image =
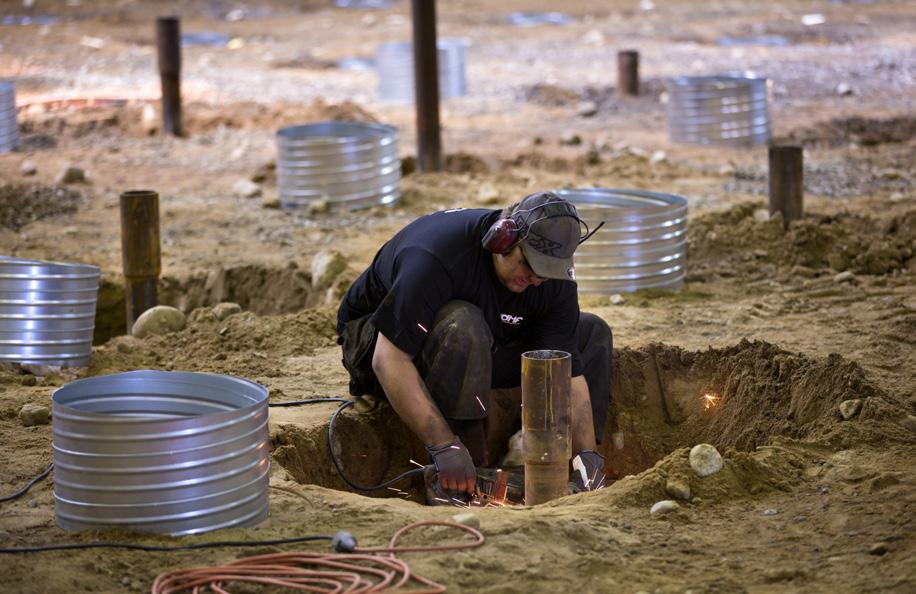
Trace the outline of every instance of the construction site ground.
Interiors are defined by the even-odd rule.
[[[916,4],[902,0],[771,1],[587,0],[562,5],[568,23],[514,26],[511,15],[558,10],[554,3],[531,0],[438,2],[438,36],[467,38],[468,95],[442,102],[444,172],[416,172],[414,106],[382,103],[373,68],[340,67],[344,60],[371,61],[378,43],[411,39],[410,2],[395,1],[385,8],[342,8],[329,1],[212,2],[39,1],[3,3],[0,30],[0,78],[15,81],[22,147],[0,156],[0,255],[100,265],[102,272],[94,351],[89,369],[0,368],[0,496],[16,491],[51,462],[52,425],[24,426],[17,415],[26,402],[50,406],[52,390],[74,379],[137,369],[205,371],[243,376],[269,387],[271,402],[346,395],[347,377],[334,339],[338,298],[387,238],[424,212],[457,207],[500,207],[539,189],[589,187],[629,188],[681,194],[689,200],[688,269],[683,290],[580,296],[581,308],[601,316],[613,328],[615,349],[611,415],[601,446],[610,471],[607,488],[537,506],[473,510],[488,541],[480,548],[455,553],[405,554],[413,570],[458,592],[812,593],[916,592],[916,257],[916,111]],[[460,509],[424,506],[416,482],[369,497],[347,490],[328,458],[325,429],[334,404],[271,410],[270,518],[258,526],[177,539],[118,531],[65,532],[55,524],[53,476],[17,500],[0,504],[0,547],[111,541],[162,545],[223,540],[273,539],[349,530],[366,546],[384,544],[397,529],[419,519],[449,520]],[[398,126],[405,173],[398,205],[347,213],[277,208],[275,133],[282,126],[329,120],[375,121]],[[667,138],[666,78],[750,70],[769,79],[773,137],[804,146],[805,217],[786,228],[767,214],[767,148],[678,145]],[[3,592],[145,592],[161,572],[294,548],[266,546],[163,553],[97,549],[0,556]],[[131,189],[154,189],[160,196],[162,252],[161,300],[189,314],[184,331],[141,339],[125,335],[118,194]],[[365,484],[407,469],[423,452],[388,408],[344,412],[336,436],[345,470]],[[161,135],[154,18],[179,15],[183,32],[221,32],[226,44],[185,46],[182,67],[185,138]],[[642,94],[628,98],[617,92],[617,51],[639,50]],[[715,444],[726,460],[722,472],[700,479],[688,468],[687,451],[699,443]],[[649,514],[678,480],[692,492],[673,513]],[[346,266],[313,279],[313,257],[338,252]],[[220,321],[209,308],[233,301],[244,311]],[[69,166],[84,169],[86,182],[63,185],[60,173]],[[456,535],[435,528],[412,539],[428,545]],[[254,179],[261,195],[244,198],[240,183]],[[858,400],[859,412],[844,419],[839,404]],[[321,542],[298,548],[326,551]]]

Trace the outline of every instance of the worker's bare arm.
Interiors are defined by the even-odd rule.
[[[380,332],[372,359],[372,367],[384,390],[392,406],[400,417],[407,425],[427,446],[444,444],[454,438],[453,433],[432,399],[410,356],[395,345]]]
[[[431,397],[410,356],[395,345],[380,332],[372,359],[372,367],[394,409],[407,426],[427,445],[439,472],[439,481],[444,489],[472,493],[476,490],[476,475],[469,455],[463,445],[455,445],[455,436]],[[451,444],[443,450],[445,444]]]
[[[594,430],[593,418],[588,386],[584,376],[580,375],[572,378],[571,383],[572,445],[574,454],[587,450],[596,450],[596,438]]]

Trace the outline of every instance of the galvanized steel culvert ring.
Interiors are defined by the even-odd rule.
[[[268,517],[269,450],[268,435],[268,389],[261,385],[238,377],[205,373],[150,371],[135,371],[78,380],[61,387],[52,394],[54,491],[57,525],[66,530],[119,527],[131,530],[178,535],[195,534],[228,527],[251,527]]]
[[[415,90],[413,44],[409,42],[388,42],[377,45],[375,63],[378,79],[379,100],[389,103],[412,103],[415,98]],[[466,51],[470,44],[468,40],[463,38],[444,38],[437,41],[437,52],[440,98],[445,99],[468,95],[466,75]]]
[[[674,290],[682,288],[686,274],[687,238],[687,199],[679,195],[638,190],[597,188],[593,189],[562,189],[553,191],[575,205],[581,218],[586,221],[590,229],[595,229],[602,220],[606,222],[590,239],[579,246],[574,255],[576,278],[579,292],[609,295],[651,288]]]
[[[83,367],[90,364],[100,273],[99,267],[83,264],[48,262],[0,256],[0,362]]]
[[[401,167],[399,149],[399,136],[397,128],[383,124],[344,122],[324,122],[283,128],[277,132],[277,169],[279,197],[282,207],[303,207],[320,200],[326,201],[331,208],[352,210],[380,205],[391,205],[397,202],[400,196]]]
[[[672,141],[677,142],[728,146],[762,144],[769,140],[771,131],[768,109],[768,79],[749,74],[744,76],[723,75],[719,76],[677,77],[668,81],[668,92],[669,96],[667,109],[669,134]]]

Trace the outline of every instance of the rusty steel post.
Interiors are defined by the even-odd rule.
[[[633,50],[619,51],[617,56],[618,66],[618,88],[621,95],[638,96],[640,83],[639,80],[639,53]]]
[[[412,0],[413,38],[415,92],[415,102],[418,150],[417,159],[417,168],[421,171],[438,171],[442,169],[442,155],[439,104],[439,75],[436,24],[435,0]]]
[[[146,190],[124,191],[120,196],[122,255],[122,263],[125,280],[125,289],[127,328],[129,334],[136,319],[145,311],[157,305],[158,299],[157,290],[161,266],[158,196],[157,192]]]
[[[158,65],[161,83],[163,132],[176,136],[182,136],[182,130],[180,80],[181,62],[180,39],[180,20],[176,17],[159,17],[156,23],[158,55]]]
[[[571,455],[570,427],[571,405],[570,397],[571,385],[571,356],[567,352],[550,350],[539,350],[523,353],[521,374],[523,446],[525,474],[525,505],[537,505],[568,494],[568,466]]]
[[[791,145],[771,145],[768,152],[769,158],[769,211],[771,216],[778,212],[782,213],[784,229],[792,221],[803,217],[803,150],[801,146]]]

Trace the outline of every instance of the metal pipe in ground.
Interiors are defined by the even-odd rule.
[[[136,320],[144,311],[158,305],[158,282],[161,271],[161,258],[159,224],[158,193],[149,190],[124,191],[120,196],[122,255],[122,263],[125,282],[126,320],[129,334]]]
[[[633,50],[619,51],[617,56],[618,68],[618,89],[622,95],[635,96],[639,96],[639,75],[638,71],[639,59],[639,53]]]
[[[442,169],[442,154],[439,109],[439,75],[437,41],[435,0],[412,0],[415,95],[418,149],[417,166],[420,171],[438,171]]]
[[[158,55],[158,62],[161,84],[163,133],[178,136],[182,136],[181,100],[180,85],[181,58],[180,43],[180,20],[176,17],[159,17],[156,24]]]
[[[537,505],[568,494],[568,465],[571,454],[570,427],[571,405],[570,399],[571,383],[571,356],[567,352],[551,350],[537,350],[523,353],[521,375],[523,444],[525,476],[525,505]]]
[[[801,146],[791,145],[771,145],[769,149],[769,211],[771,216],[778,212],[782,213],[784,228],[792,221],[803,217],[803,150]]]

